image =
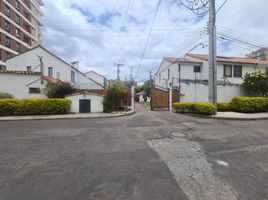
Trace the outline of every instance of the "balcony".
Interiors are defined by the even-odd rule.
[[[30,10],[32,7],[32,5],[30,0],[23,0],[23,2]]]

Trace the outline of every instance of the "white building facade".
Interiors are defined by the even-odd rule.
[[[90,79],[82,72],[77,68],[58,57],[43,47],[39,46],[26,52],[11,58],[6,61],[7,70],[16,71],[24,71],[41,72],[45,76],[63,81],[64,82],[69,82],[73,84],[76,88],[81,89],[94,89],[96,90],[103,89],[103,86],[94,81],[95,80]],[[40,58],[42,59],[43,65],[43,70],[41,67],[41,62]]]
[[[41,82],[41,78],[40,73],[36,72],[31,72],[11,71],[0,71],[0,92],[8,93],[12,95],[15,98],[21,99],[26,98],[43,98],[47,97],[40,91],[44,88],[44,83],[42,86]]]
[[[104,87],[108,86],[107,85],[107,81],[106,77],[105,77],[102,75],[92,70],[90,71],[85,73],[86,76],[91,79],[98,83]]]
[[[207,55],[193,54],[188,54],[182,58],[165,57],[160,65],[158,70],[155,75],[154,82],[156,87],[165,88],[176,87],[180,88],[180,93],[181,95],[180,102],[208,102],[208,80],[209,68],[208,57]],[[268,66],[268,62],[254,59],[243,58],[217,57],[217,80],[218,102],[229,102],[233,97],[246,95],[241,85],[245,74],[256,71],[265,71]]]

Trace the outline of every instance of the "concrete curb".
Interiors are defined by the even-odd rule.
[[[204,115],[194,114],[190,114],[174,112],[174,113],[179,114],[180,114],[192,117],[201,118],[210,119],[221,120],[225,120],[242,121],[249,121],[268,120],[268,116],[266,117],[223,117],[211,115]]]
[[[95,114],[85,114],[83,117],[83,114],[76,115],[76,114],[55,115],[50,115],[32,116],[14,116],[4,117],[0,117],[0,122],[9,121],[25,121],[44,120],[61,120],[80,119],[92,119],[111,118],[128,116],[132,115],[136,113],[135,111],[131,111],[129,112],[122,113],[106,114],[99,115]]]

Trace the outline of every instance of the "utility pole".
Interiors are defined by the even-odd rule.
[[[149,75],[150,81],[150,88],[152,88],[152,81],[153,83],[152,76],[152,71],[150,69],[150,77]]]
[[[40,66],[41,80],[41,84],[45,83],[43,82],[44,70],[43,61],[43,57],[39,56],[38,57],[40,62]]]
[[[131,85],[133,85],[133,66],[131,66],[130,80]]]
[[[217,64],[216,37],[216,17],[215,0],[209,0],[209,47],[209,77],[208,81],[209,91],[209,102],[215,105],[215,114],[217,114]]]
[[[121,68],[125,65],[123,64],[114,63],[115,67],[117,67],[117,79],[119,82],[120,78],[120,71],[121,73],[120,68]]]

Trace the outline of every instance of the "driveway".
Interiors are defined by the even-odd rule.
[[[86,200],[90,199],[99,200],[125,199],[146,200],[173,200],[196,199],[200,200],[235,199],[264,200],[268,198],[268,121],[226,121],[195,118],[168,112],[153,112],[137,104],[137,114],[125,117],[108,119],[72,120],[25,121],[17,122],[0,122],[0,200]]]

